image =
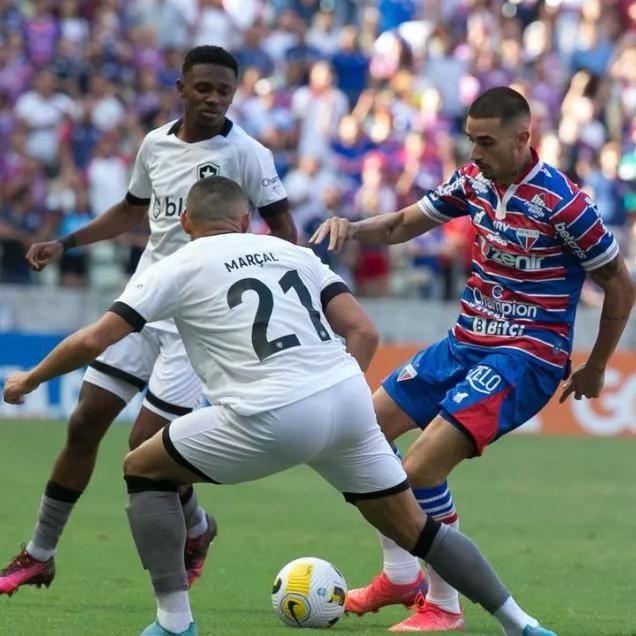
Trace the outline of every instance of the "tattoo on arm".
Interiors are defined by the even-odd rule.
[[[589,274],[593,281],[602,286],[616,276],[619,272],[621,268],[621,258],[619,254],[611,261],[605,265],[594,270]]]

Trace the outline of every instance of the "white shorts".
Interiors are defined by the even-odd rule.
[[[370,390],[361,374],[348,379],[330,388],[286,406],[251,416],[242,416],[225,406],[215,405],[195,411],[173,421],[163,432],[164,446],[173,459],[208,482],[223,484],[234,484],[262,478],[300,464],[308,464],[351,501],[364,498],[385,496],[408,488],[406,473],[381,431],[374,414]]]
[[[112,393],[128,403],[138,391],[142,390],[148,385],[143,404],[148,409],[171,421],[177,417],[187,414],[196,406],[201,396],[201,384],[189,361],[179,334],[146,326],[139,332],[132,333],[110,347],[91,364],[84,375],[84,381],[100,387]]]

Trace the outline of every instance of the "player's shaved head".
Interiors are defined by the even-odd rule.
[[[208,221],[231,220],[237,220],[247,213],[249,206],[247,198],[240,186],[233,180],[220,176],[209,176],[198,181],[191,189],[188,195],[186,206],[187,215],[194,224]]]
[[[474,100],[469,109],[468,116],[474,119],[499,119],[502,125],[506,125],[510,123],[517,122],[527,124],[530,119],[530,107],[526,99],[520,93],[513,89],[505,86],[495,87],[486,91]]]

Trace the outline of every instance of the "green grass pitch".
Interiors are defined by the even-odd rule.
[[[636,636],[636,440],[536,438],[518,436],[498,442],[482,459],[462,465],[451,481],[463,529],[479,543],[523,606],[562,635]],[[277,570],[295,557],[313,555],[332,561],[344,574],[350,587],[365,583],[379,570],[380,557],[375,533],[342,498],[308,469],[300,468],[264,480],[235,487],[199,486],[200,499],[219,519],[220,535],[213,546],[204,575],[192,591],[192,605],[201,635],[281,635],[294,633],[279,622],[270,606],[270,586]],[[78,636],[137,635],[155,614],[147,574],[140,568],[124,515],[125,493],[120,469],[128,428],[115,425],[104,442],[93,483],[79,503],[63,537],[57,556],[58,576],[50,589],[22,589],[11,598],[0,596],[0,634],[14,636]],[[5,562],[30,535],[41,491],[65,433],[62,424],[0,421],[2,504],[0,508],[0,561]],[[365,618],[344,617],[330,633],[360,636],[385,633],[384,629],[406,615],[404,608],[389,608]],[[479,609],[465,600],[467,626],[470,634],[500,634],[497,623]]]

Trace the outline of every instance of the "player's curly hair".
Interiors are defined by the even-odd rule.
[[[182,74],[185,75],[194,65],[201,64],[214,64],[230,68],[238,78],[238,63],[235,57],[229,52],[222,47],[211,45],[202,45],[190,49],[186,54],[182,68]]]
[[[520,93],[513,89],[505,86],[500,86],[489,89],[474,100],[468,111],[468,116],[476,119],[491,118],[500,118],[502,125],[520,117],[530,117],[530,108],[528,102]]]

